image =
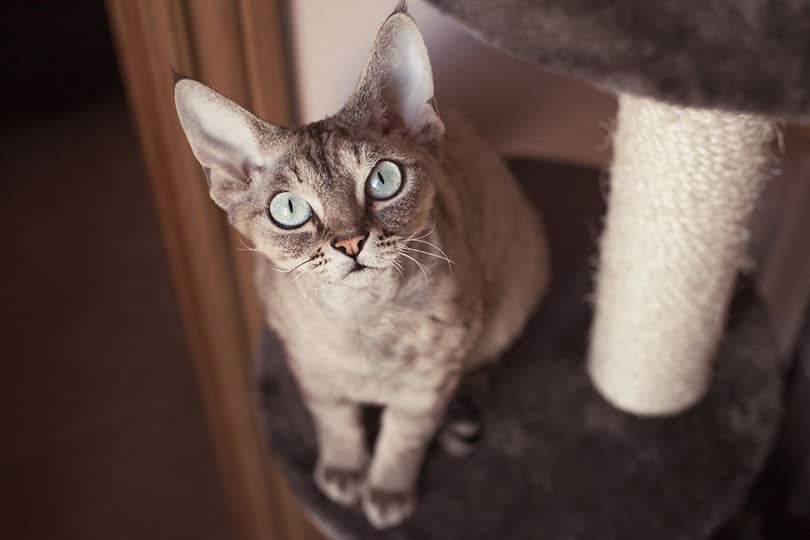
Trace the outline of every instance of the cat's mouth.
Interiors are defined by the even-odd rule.
[[[356,276],[368,275],[373,273],[381,269],[370,266],[365,265],[356,261],[355,260],[353,265],[344,276],[344,279],[348,278],[352,278]]]
[[[366,266],[356,261],[355,260],[353,267],[348,271],[347,275],[358,272],[361,272],[369,268],[369,267]]]

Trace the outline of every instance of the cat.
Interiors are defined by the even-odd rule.
[[[193,152],[207,174],[212,200],[225,211],[230,222],[258,250],[257,282],[268,322],[284,342],[287,359],[314,423],[319,448],[314,480],[323,493],[338,504],[352,505],[359,501],[370,523],[381,530],[401,523],[414,510],[416,486],[425,450],[442,423],[445,411],[462,374],[498,357],[519,334],[549,282],[549,260],[541,220],[498,156],[460,115],[447,111],[440,115],[435,98],[431,67],[423,37],[402,1],[381,26],[357,88],[337,115],[295,129],[270,125],[199,82],[185,77],[175,83],[175,101],[180,122]],[[383,406],[381,428],[372,457],[365,444],[360,413],[363,403]]]

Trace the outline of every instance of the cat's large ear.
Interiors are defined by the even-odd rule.
[[[281,129],[269,125],[241,107],[198,81],[184,77],[176,82],[174,91],[177,114],[193,153],[204,169],[209,181],[211,198],[222,208],[229,212],[247,194],[250,183],[261,174],[271,156],[266,143],[274,139],[274,134]]]
[[[444,126],[438,114],[434,96],[434,85],[428,52],[417,25],[407,12],[404,1],[400,3],[394,13],[388,17],[377,34],[370,56],[355,91],[340,114],[352,124],[386,133],[394,131],[401,131],[418,142],[426,144],[437,144],[443,136]]]

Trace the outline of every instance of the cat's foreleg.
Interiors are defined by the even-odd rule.
[[[352,505],[358,499],[363,481],[365,470],[369,460],[361,418],[361,408],[355,403],[347,400],[307,398],[307,404],[314,420],[319,451],[318,460],[314,474],[316,483],[322,492],[335,502],[345,505]]]
[[[446,403],[445,397],[438,397],[427,406],[416,409],[390,404],[383,413],[381,429],[362,495],[363,508],[371,524],[380,529],[397,525],[410,515],[415,505],[415,488],[427,446],[442,421]]]

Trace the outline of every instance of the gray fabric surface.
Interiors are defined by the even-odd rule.
[[[426,0],[462,23],[485,41],[510,54],[589,81],[605,89],[652,96],[672,103],[755,112],[780,117],[810,117],[810,0],[612,0]]]
[[[483,403],[484,435],[472,457],[453,459],[436,446],[430,452],[420,486],[420,504],[414,516],[402,526],[382,533],[372,530],[358,509],[343,509],[321,496],[310,478],[316,455],[311,423],[284,362],[279,342],[266,332],[260,358],[263,369],[261,388],[268,436],[273,453],[296,494],[317,522],[339,539],[452,539],[633,540],[704,539],[733,515],[746,496],[766,456],[780,419],[781,379],[762,304],[747,288],[739,291],[717,359],[719,368],[709,397],[695,409],[672,419],[640,419],[618,412],[601,399],[589,383],[584,367],[590,311],[587,301],[590,284],[587,261],[601,205],[594,173],[575,168],[523,161],[511,163],[544,213],[554,255],[555,280],[550,294],[522,337],[499,365],[467,379],[464,389]]]

